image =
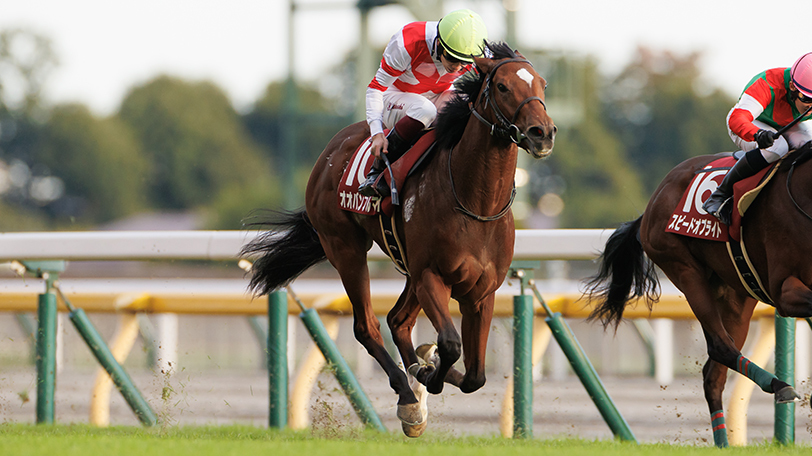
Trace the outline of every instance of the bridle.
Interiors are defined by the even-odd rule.
[[[499,61],[487,75],[483,92],[478,98],[475,105],[470,103],[472,113],[475,117],[489,128],[492,136],[509,140],[517,145],[527,137],[515,124],[516,119],[521,109],[530,102],[536,100],[540,102],[546,111],[546,105],[540,97],[536,96],[528,97],[519,104],[510,120],[503,114],[497,103],[493,101],[490,93],[492,78],[498,68],[507,63],[515,62],[526,63],[532,67],[532,65],[528,60],[519,58],[512,58]],[[457,205],[455,209],[470,217],[482,222],[499,220],[509,212],[515,199],[516,191],[515,182],[512,187],[510,199],[504,208],[497,214],[490,216],[482,216],[474,213],[465,207],[460,200],[456,192],[451,169],[452,147],[448,155],[448,167],[451,190]],[[484,107],[491,106],[495,115],[497,123],[491,123],[480,114],[477,110],[484,98]]]
[[[471,111],[479,121],[489,127],[491,135],[496,137],[509,139],[515,144],[519,144],[522,140],[526,139],[526,135],[520,131],[519,127],[514,124],[521,109],[530,102],[536,100],[540,102],[546,111],[546,105],[540,97],[536,96],[528,97],[519,104],[510,120],[503,114],[497,103],[494,102],[490,94],[492,79],[497,69],[505,64],[514,62],[525,63],[532,67],[532,65],[528,60],[520,58],[512,58],[499,61],[491,70],[486,77],[485,87],[482,93],[478,98],[475,105],[471,105]],[[480,114],[477,109],[483,101],[486,108],[489,104],[492,108],[497,122],[491,123]]]

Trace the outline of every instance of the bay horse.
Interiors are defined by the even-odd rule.
[[[312,170],[307,186],[305,210],[277,213],[276,219],[258,223],[282,230],[264,232],[243,248],[242,254],[256,257],[249,288],[261,296],[285,285],[313,265],[327,259],[337,271],[353,308],[355,337],[386,372],[391,387],[398,396],[398,414],[405,434],[418,437],[426,427],[425,392],[440,394],[446,381],[468,394],[484,386],[486,345],[492,318],[495,292],[504,280],[513,256],[515,229],[511,206],[515,192],[514,180],[519,146],[536,158],[547,157],[552,151],[556,129],[544,102],[546,82],[525,58],[503,43],[485,42],[485,49],[493,58],[474,58],[475,71],[455,82],[455,95],[439,113],[436,124],[437,145],[430,163],[421,166],[405,183],[401,193],[402,209],[396,211],[394,224],[401,237],[408,266],[405,288],[386,318],[407,373],[386,352],[379,324],[371,306],[367,254],[374,242],[386,251],[378,217],[360,215],[339,209],[337,187],[354,151],[371,136],[367,123],[360,122],[342,129],[328,144]],[[424,363],[420,363],[410,336],[421,309],[437,331],[436,351],[422,355]],[[449,312],[449,302],[453,297],[460,305],[462,338],[456,331]],[[464,374],[452,367],[464,352]]]
[[[599,272],[588,281],[586,295],[600,302],[589,317],[617,328],[626,305],[635,298],[644,298],[650,308],[658,298],[659,286],[655,263],[684,295],[703,330],[709,358],[703,368],[703,387],[711,418],[715,445],[722,447],[728,444],[724,418],[722,396],[728,368],[748,377],[767,393],[773,393],[776,403],[792,402],[800,397],[792,387],[748,360],[740,352],[748,332],[751,317],[758,301],[746,291],[723,242],[700,239],[665,232],[673,213],[694,175],[714,160],[730,153],[689,158],[669,172],[652,196],[642,216],[633,221],[622,224],[610,237],[600,258]],[[812,249],[812,216],[812,165],[805,163],[811,155],[812,143],[807,143],[784,159],[772,178],[742,216],[742,241],[755,271],[759,275],[777,313],[785,317],[812,317],[812,263],[808,260]],[[703,201],[715,188],[705,188],[696,201]]]

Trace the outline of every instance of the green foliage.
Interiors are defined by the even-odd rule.
[[[357,96],[352,80],[353,54],[336,71],[322,79],[321,93],[314,84],[295,84],[291,81],[271,82],[247,114],[237,114],[224,92],[211,82],[193,82],[162,75],[130,90],[115,117],[100,119],[78,104],[48,108],[41,100],[42,89],[57,60],[48,39],[33,33],[17,29],[0,31],[0,173],[14,166],[28,174],[27,181],[0,188],[0,209],[5,216],[0,229],[52,229],[56,227],[86,227],[146,210],[202,211],[210,228],[236,229],[252,209],[302,206],[305,182],[313,164],[333,135],[354,120],[345,112]],[[560,129],[551,159],[530,165],[532,203],[548,193],[559,195],[566,205],[555,223],[562,228],[614,226],[641,213],[649,196],[669,170],[688,157],[732,150],[723,120],[735,100],[720,91],[705,89],[701,84],[698,53],[682,56],[640,48],[637,55],[617,76],[610,79],[599,74],[594,60],[524,50],[548,82],[547,100],[550,113]],[[56,200],[37,198],[35,183],[57,176],[64,185],[64,195]]]
[[[135,132],[150,163],[148,182],[150,203],[162,209],[187,209],[208,205],[231,187],[269,186],[271,168],[243,127],[237,114],[221,89],[208,82],[189,82],[166,76],[161,76],[131,90],[122,103],[119,116]]]
[[[577,99],[583,100],[580,107],[581,119],[577,124],[561,130],[557,137],[554,152],[550,159],[552,168],[567,184],[562,196],[566,207],[560,218],[559,227],[593,228],[610,226],[638,216],[645,206],[646,198],[638,175],[628,164],[623,143],[605,124],[596,104],[590,101],[599,99],[598,90],[601,82],[594,63],[586,60],[580,67],[581,83],[576,89]]]
[[[641,174],[647,193],[651,194],[670,170],[679,163],[690,157],[732,150],[733,146],[726,132],[725,118],[735,101],[718,90],[705,94],[701,84],[698,62],[700,54],[693,53],[683,57],[667,52],[656,53],[646,48],[639,48],[637,56],[614,80],[608,82],[606,89],[607,100],[604,106],[604,114],[610,129],[618,133],[625,144],[630,163]]]
[[[252,110],[243,117],[243,121],[254,140],[260,144],[264,153],[283,169],[282,178],[290,178],[303,169],[309,171],[331,138],[340,130],[352,122],[350,117],[337,114],[334,103],[327,100],[317,91],[305,85],[294,85],[288,81],[269,83],[264,93],[256,102]],[[303,206],[303,189],[307,176],[304,180],[298,179],[293,182],[286,182],[286,191],[295,193],[289,200],[294,200],[293,206]]]
[[[36,162],[49,168],[52,173],[64,180],[66,197],[71,203],[55,207],[58,212],[61,206],[64,210],[58,215],[77,216],[99,222],[108,221],[146,209],[147,174],[148,164],[137,142],[126,125],[116,118],[97,119],[82,105],[63,105],[55,108],[47,125],[44,129],[40,144],[36,152]]]
[[[690,157],[732,150],[733,146],[726,132],[725,116],[735,101],[718,90],[708,91],[701,84],[697,53],[681,57],[668,52],[656,53],[641,47],[636,57],[619,75],[610,80],[600,75],[593,61],[563,58],[552,62],[548,73],[550,109],[554,122],[561,115],[555,149],[548,162],[551,172],[563,179],[566,185],[561,194],[566,206],[558,221],[558,226],[564,228],[608,227],[636,217],[644,211],[649,196],[673,167]],[[532,196],[538,198],[544,193],[543,186],[536,185]]]
[[[40,108],[41,92],[48,75],[56,67],[57,58],[52,48],[51,41],[46,37],[28,30],[20,29],[0,30],[0,116],[11,111],[18,111],[27,115],[33,114]],[[19,93],[14,94],[9,90],[7,81],[11,81],[13,86],[19,89]]]

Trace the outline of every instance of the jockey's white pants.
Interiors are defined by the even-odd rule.
[[[450,90],[437,94],[426,95],[403,92],[391,87],[383,93],[384,110],[383,111],[383,120],[384,128],[389,129],[393,128],[396,123],[405,116],[407,116],[421,122],[426,128],[432,125],[436,118],[438,112],[454,93]]]

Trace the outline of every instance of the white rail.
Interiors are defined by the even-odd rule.
[[[0,233],[0,261],[23,260],[170,260],[186,259],[191,260],[217,260],[224,261],[236,259],[242,246],[257,235],[253,232],[237,231],[95,231],[91,232],[30,232]],[[575,230],[552,229],[548,230],[517,230],[516,235],[514,260],[594,259],[602,249],[612,230],[591,229]],[[387,258],[377,246],[370,251],[369,259],[380,260]]]

